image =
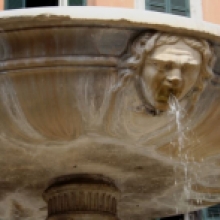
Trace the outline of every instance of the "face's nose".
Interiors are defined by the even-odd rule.
[[[182,79],[181,70],[179,68],[175,68],[167,72],[166,79],[166,81],[170,84],[175,87],[179,87],[182,83]]]

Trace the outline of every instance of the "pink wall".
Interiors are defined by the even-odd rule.
[[[4,0],[0,0],[0,10],[4,10]]]
[[[119,7],[130,8],[134,8],[134,0],[88,0],[88,5],[93,6],[98,6],[115,7]]]
[[[206,21],[218,24],[220,24],[220,0],[204,0],[202,1],[203,5],[203,19]]]

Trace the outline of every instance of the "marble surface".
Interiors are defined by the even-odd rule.
[[[132,10],[83,7],[59,7],[5,11],[0,13],[0,121],[0,218],[7,220],[35,220],[45,219],[47,214],[47,206],[41,196],[51,180],[59,176],[80,173],[101,174],[113,180],[121,193],[118,208],[118,215],[121,220],[129,219],[140,220],[172,215],[202,208],[220,202],[220,146],[220,104],[219,55],[220,27],[186,18],[158,13]],[[132,79],[122,86],[120,82],[119,65],[127,53],[129,57],[129,48],[138,36],[151,31],[166,32],[170,34],[201,39],[209,42],[215,49],[217,56],[217,63],[214,68],[214,75],[195,104],[193,111],[185,115],[182,121],[183,131],[186,136],[183,149],[179,150],[175,116],[166,112],[155,116],[136,108],[142,104]]]

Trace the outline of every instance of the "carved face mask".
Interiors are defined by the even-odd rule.
[[[179,100],[183,98],[193,87],[197,81],[200,72],[201,60],[201,56],[199,52],[193,49],[181,40],[171,45],[163,45],[158,47],[149,54],[146,59],[144,64],[143,71],[141,74],[141,82],[143,94],[147,101],[155,108],[161,111],[167,110],[169,106],[168,101],[171,94],[175,96]]]

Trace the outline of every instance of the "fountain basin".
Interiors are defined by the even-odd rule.
[[[75,174],[99,174],[111,178],[120,192],[118,204],[118,219],[146,219],[172,215],[202,208],[220,202],[219,194],[220,190],[219,185],[220,179],[219,166],[220,154],[218,129],[220,122],[219,104],[220,74],[219,59],[220,27],[215,25],[194,21],[188,18],[154,12],[119,9],[80,7],[62,7],[5,11],[0,14],[0,58],[1,62],[0,89],[1,147],[0,168],[0,217],[11,220],[17,215],[24,219],[45,219],[47,206],[42,198],[42,194],[52,180],[60,176]],[[133,69],[123,63],[132,53],[131,46],[150,33],[160,33],[205,41],[215,52],[209,56],[217,59],[211,78],[207,79],[206,84],[197,99],[190,99],[192,88],[179,100],[186,112],[183,123],[184,131],[187,135],[187,140],[180,154],[177,146],[178,136],[174,117],[165,111],[155,115],[146,110],[138,90],[134,83],[136,79],[129,76],[128,83],[122,70]],[[187,167],[187,181],[185,169]]]

